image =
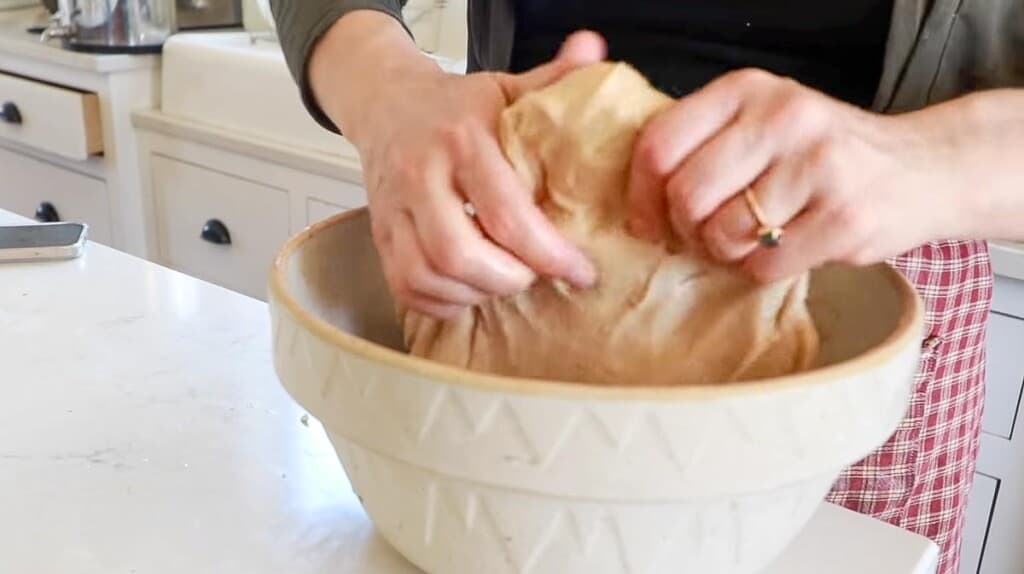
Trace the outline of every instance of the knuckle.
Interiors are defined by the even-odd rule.
[[[821,125],[825,119],[825,111],[820,101],[812,95],[803,91],[798,91],[787,96],[781,105],[776,120],[792,130],[803,131]]]
[[[500,245],[507,246],[517,240],[522,230],[522,226],[520,219],[512,209],[487,209],[478,212],[478,217],[488,235],[496,242]]]
[[[371,238],[379,251],[385,251],[390,247],[393,242],[393,233],[390,225],[376,218],[371,218]]]
[[[401,154],[390,163],[393,167],[389,170],[390,174],[387,178],[387,183],[391,185],[392,189],[400,191],[405,190],[417,189],[423,186],[425,182],[424,173],[424,166],[426,162],[416,155],[406,154]]]
[[[458,157],[465,157],[471,155],[478,131],[477,125],[471,119],[465,119],[454,121],[439,128],[440,134],[440,140],[446,149]]]
[[[812,150],[810,154],[810,167],[812,172],[817,175],[820,181],[838,182],[842,181],[842,174],[844,170],[844,166],[841,159],[842,155],[840,148],[840,144],[833,138],[825,138],[816,145]]]
[[[642,132],[635,145],[633,160],[640,171],[658,177],[664,177],[674,166],[672,159],[665,146],[661,144],[663,139],[659,134],[659,127],[653,124]]]
[[[852,242],[857,242],[869,236],[872,225],[872,218],[869,213],[851,202],[844,201],[836,206],[833,211],[833,224],[839,235]]]
[[[728,240],[725,236],[720,226],[712,221],[703,227],[700,234],[702,240],[710,255],[714,258],[723,261],[728,261],[732,259],[731,255],[731,251]]]
[[[763,69],[750,67],[746,67],[730,72],[724,76],[725,80],[741,86],[760,86],[777,79],[775,75]]]
[[[395,299],[408,305],[410,302],[416,298],[415,291],[409,283],[408,279],[404,276],[397,276],[392,278],[390,282],[392,295]]]
[[[699,194],[695,186],[688,177],[675,177],[670,183],[666,190],[667,197],[670,209],[676,221],[688,224],[694,224],[701,220],[703,216]]]
[[[429,287],[431,278],[433,274],[432,271],[423,264],[410,266],[403,276],[403,280],[406,288],[412,292],[425,292]]]
[[[469,252],[454,245],[449,242],[445,242],[445,244],[440,246],[435,249],[432,255],[432,261],[437,270],[443,274],[450,277],[457,277],[463,275],[467,269],[473,265],[473,257]]]
[[[500,295],[505,296],[513,296],[529,288],[533,283],[536,277],[524,274],[523,276],[509,279],[505,284],[503,289],[500,290]]]

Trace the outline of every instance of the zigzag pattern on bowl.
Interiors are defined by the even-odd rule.
[[[743,574],[756,573],[776,557],[807,522],[832,484],[833,474],[782,488],[731,498],[647,503],[556,498],[449,478],[366,450],[335,434],[330,436],[354,486],[379,532],[401,553],[424,570],[436,574],[560,574],[571,571],[598,574]],[[487,556],[487,564],[473,562]]]
[[[329,344],[300,326],[286,309],[272,302],[277,369],[287,390],[331,430],[367,448],[409,463],[467,480],[554,494],[607,498],[625,490],[651,500],[724,495],[776,487],[819,476],[823,468],[840,468],[856,461],[890,436],[905,414],[913,372],[917,365],[917,349],[909,349],[889,364],[825,384],[781,388],[778,392],[690,401],[631,401],[516,394],[436,381],[385,364],[373,363]],[[589,483],[579,485],[578,476],[594,477]]]

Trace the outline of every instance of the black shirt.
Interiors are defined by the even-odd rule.
[[[511,69],[519,72],[551,59],[568,33],[585,28],[601,32],[609,42],[609,59],[631,62],[659,88],[677,97],[692,91],[725,72],[744,67],[758,67],[789,77],[862,107],[871,105],[881,74],[893,0],[516,0],[517,22]]]

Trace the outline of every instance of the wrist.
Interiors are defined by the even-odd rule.
[[[307,72],[314,97],[325,115],[357,146],[367,129],[381,113],[380,108],[390,106],[391,94],[404,91],[401,84],[411,79],[444,73],[439,67],[419,50],[398,20],[384,13],[368,10],[357,10],[342,17],[324,35],[312,51]]]

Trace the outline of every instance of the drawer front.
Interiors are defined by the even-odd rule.
[[[305,202],[306,225],[310,225],[328,218],[338,213],[365,206],[367,201],[365,188],[360,185],[335,179],[317,178],[305,183],[303,190],[307,195]]]
[[[154,154],[150,163],[158,226],[160,255],[164,263],[186,273],[259,299],[265,299],[267,281],[272,260],[290,234],[288,192],[199,166]],[[229,243],[217,242],[228,237]]]
[[[1024,383],[1024,320],[994,313],[990,315],[987,339],[987,365],[985,411],[983,426],[985,432],[1008,439],[1012,437]]]
[[[0,148],[0,172],[4,181],[0,185],[0,207],[27,217],[35,217],[41,205],[47,204],[52,210],[42,210],[57,216],[60,221],[83,222],[89,226],[88,239],[110,245],[111,239],[110,209],[105,182],[100,180],[5,149]]]
[[[324,220],[336,214],[352,209],[353,206],[343,206],[313,198],[307,198],[306,206],[307,226]]]
[[[4,113],[0,122],[0,138],[76,160],[84,160],[103,151],[103,142],[99,103],[97,95],[15,76],[0,73],[0,104]]]
[[[970,492],[961,548],[961,561],[959,574],[979,574],[988,533],[990,520],[996,500],[999,482],[997,479],[981,474],[976,474],[974,485]]]
[[[1006,315],[1014,316],[1020,318],[1024,318],[1024,281],[1017,279],[1001,276],[995,276],[994,289],[992,306],[993,310]]]

